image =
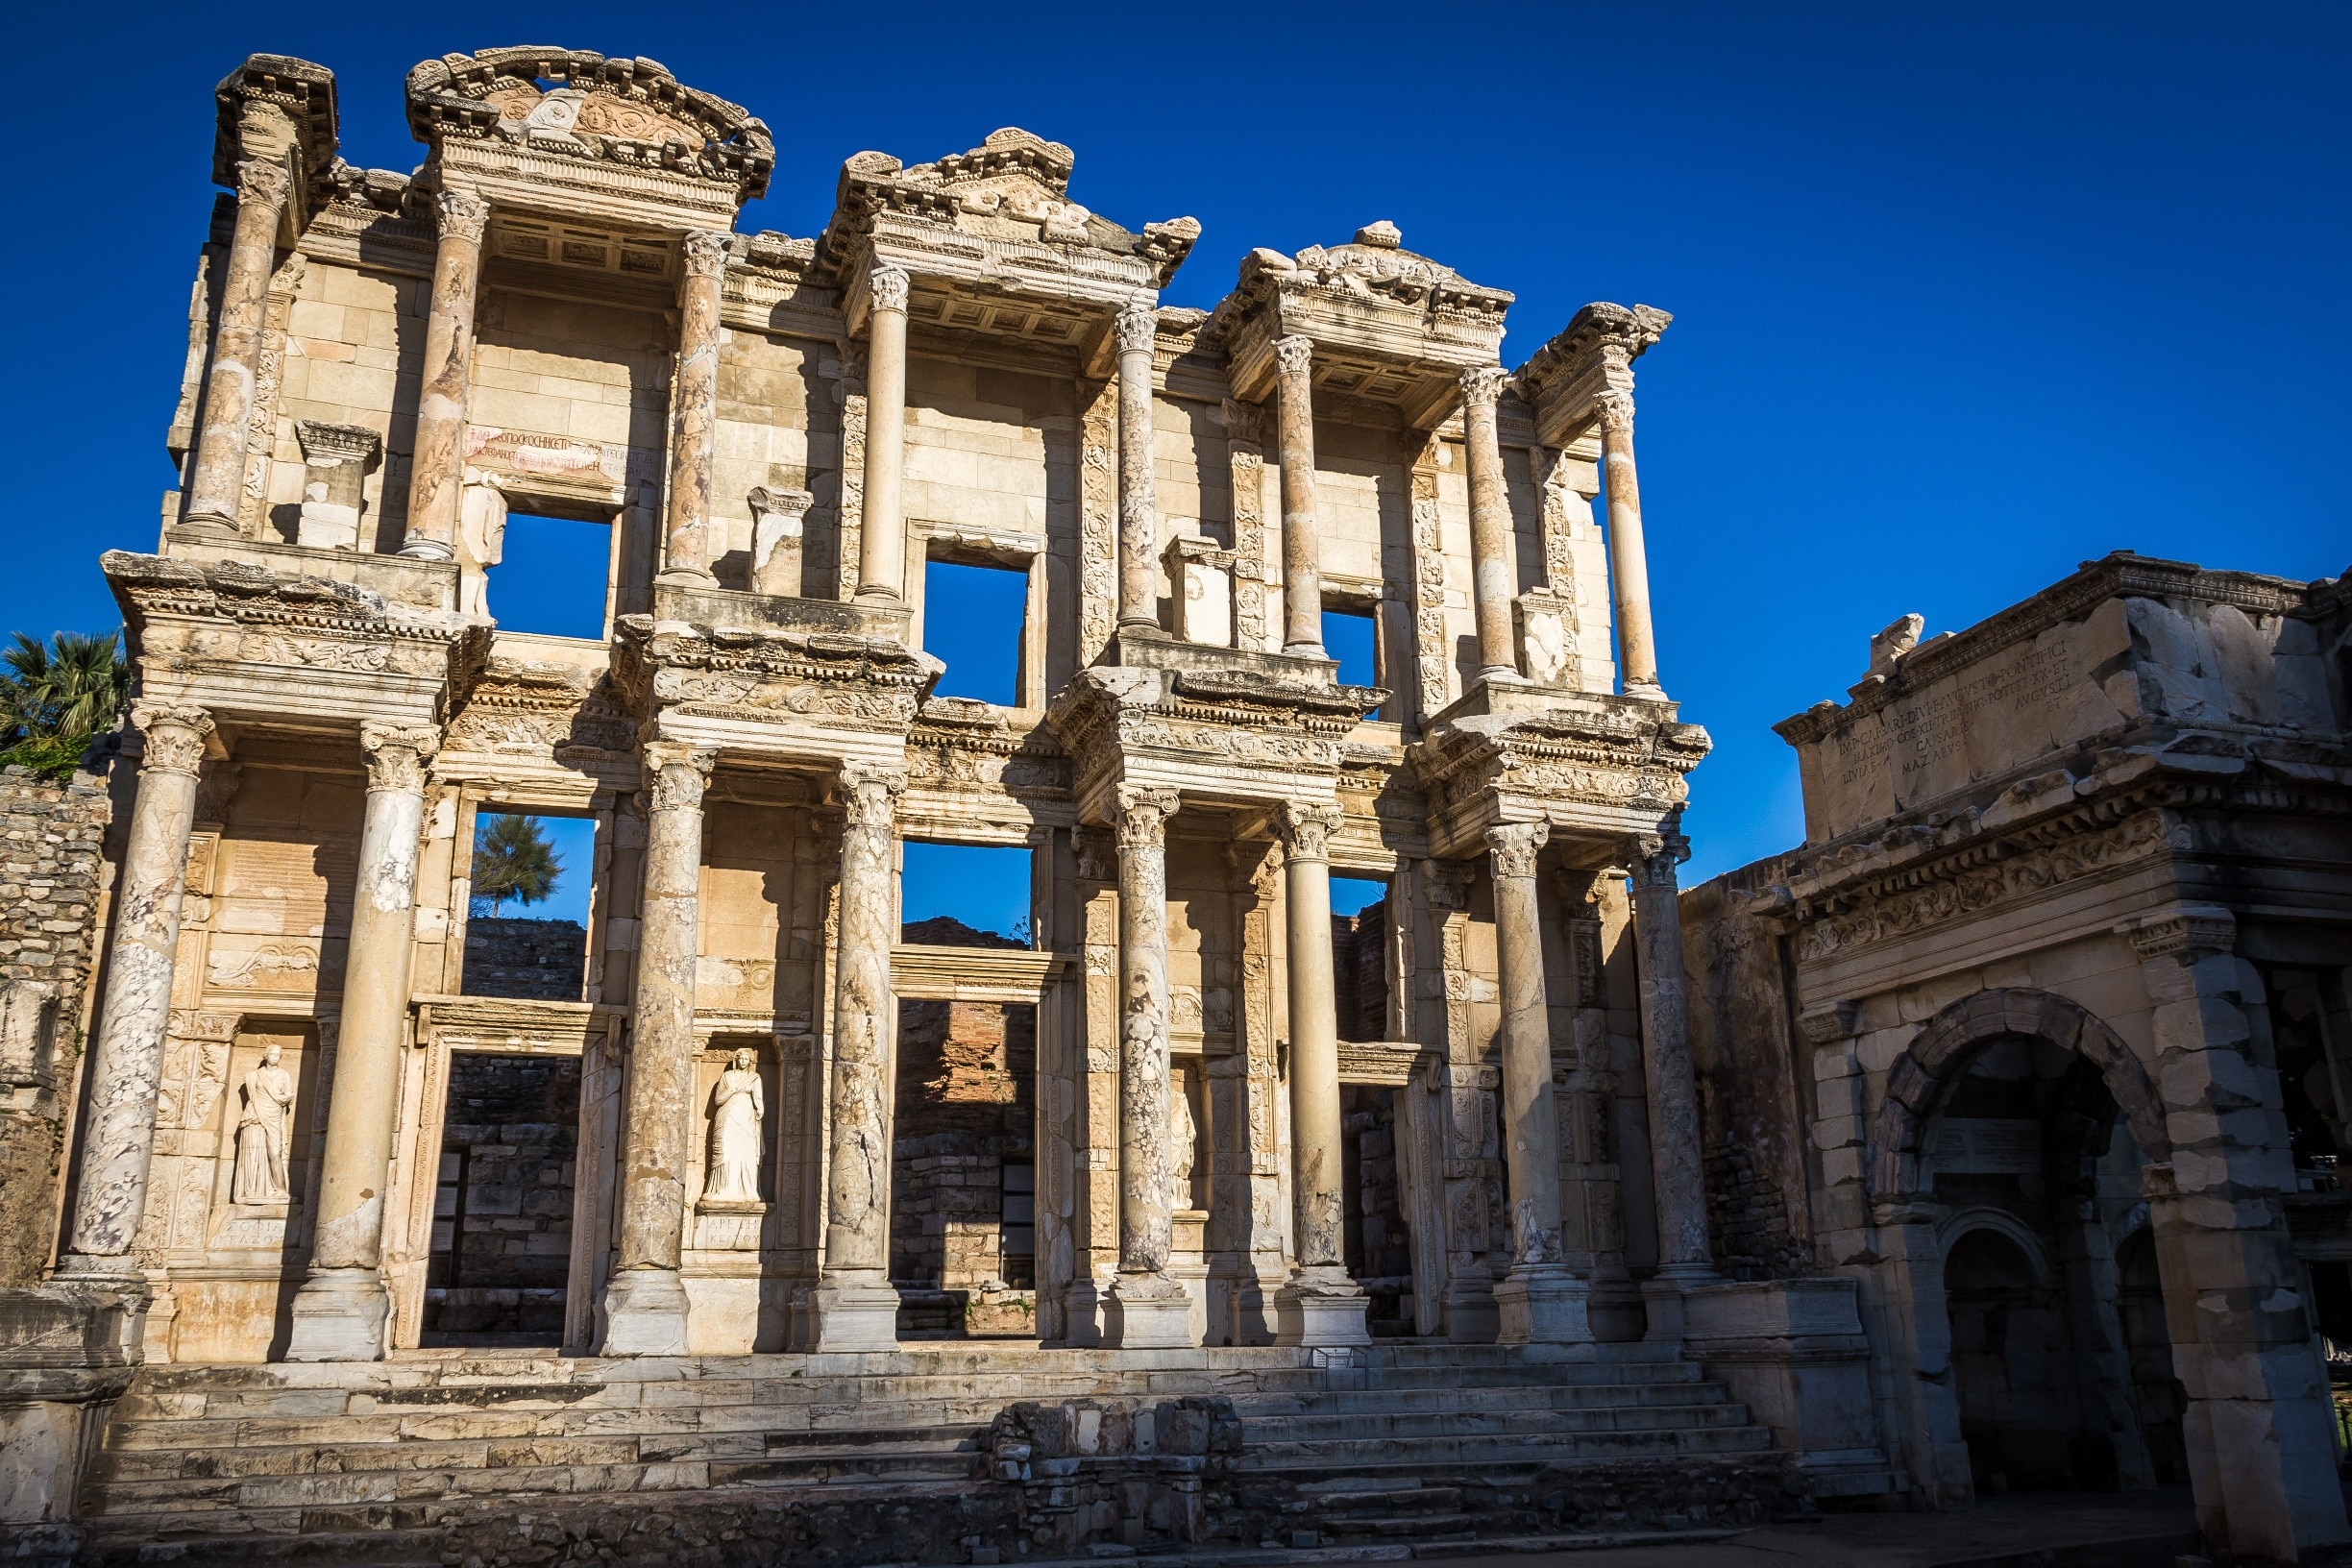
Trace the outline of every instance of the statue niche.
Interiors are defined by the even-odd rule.
[[[764,1093],[752,1050],[738,1049],[713,1088],[704,1204],[755,1204],[760,1201],[761,1136],[764,1117]]]
[[[274,1043],[265,1050],[260,1064],[240,1081],[237,1091],[241,1108],[235,1133],[234,1160],[231,1197],[234,1204],[262,1206],[284,1205],[291,1201],[288,1152],[288,1131],[295,1090],[292,1075],[282,1066],[282,1049]]]

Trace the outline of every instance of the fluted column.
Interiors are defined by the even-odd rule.
[[[905,529],[902,494],[907,358],[907,306],[911,281],[905,269],[884,264],[870,274],[870,295],[866,452],[863,492],[859,597],[895,602],[903,600]]]
[[[1658,1240],[1658,1269],[1644,1290],[1653,1339],[1680,1338],[1679,1295],[1682,1287],[1714,1280],[1703,1164],[1703,1136],[1688,1026],[1687,988],[1678,918],[1677,866],[1684,850],[1679,839],[1648,838],[1636,842],[1629,854],[1644,1064]]]
[[[1641,511],[1632,436],[1633,400],[1629,391],[1616,390],[1602,394],[1596,401],[1602,433],[1603,461],[1608,521],[1607,539],[1618,635],[1623,689],[1629,695],[1661,696],[1657,673]]]
[[[842,772],[844,818],[840,874],[824,1251],[819,1284],[809,1298],[817,1351],[890,1350],[896,1346],[897,1293],[889,1282],[893,1064],[895,1042],[890,963],[895,933],[893,891],[895,802],[907,783],[900,772],[852,765]]]
[[[390,1171],[409,994],[416,887],[427,769],[440,743],[439,731],[429,726],[367,724],[361,732],[368,780],[342,988],[343,993],[307,1276],[294,1300],[287,1360],[375,1360],[384,1355],[384,1324],[390,1302],[380,1270],[384,1195]]]
[[[1118,503],[1119,509],[1118,625],[1157,629],[1158,530],[1154,473],[1153,429],[1153,382],[1156,315],[1152,306],[1139,303],[1120,312],[1115,323],[1118,373]]]
[[[685,1216],[687,1157],[695,1083],[694,1022],[704,795],[716,754],[679,743],[644,744],[641,758],[648,800],[633,1029],[627,1070],[627,1117],[622,1151],[621,1216],[617,1268],[605,1291],[603,1356],[681,1355],[687,1350],[688,1303],[679,1275]]]
[[[1287,991],[1291,1046],[1289,1078],[1293,1164],[1294,1267],[1277,1301],[1277,1338],[1279,1343],[1325,1345],[1368,1344],[1365,1295],[1346,1270],[1344,1248],[1343,1125],[1340,1102],[1328,853],[1328,840],[1341,823],[1336,805],[1286,803],[1278,810],[1276,827],[1284,849]]]
[[[683,245],[684,275],[680,298],[680,335],[672,388],[669,479],[664,565],[657,581],[687,586],[714,586],[707,534],[711,503],[721,324],[721,287],[731,236],[725,233],[703,231],[687,233]]]
[[[220,306],[194,467],[188,485],[185,525],[215,532],[235,533],[246,467],[269,283],[274,268],[277,239],[290,189],[290,177],[282,163],[250,158],[237,163],[237,212],[221,285]]]
[[[1510,548],[1511,523],[1496,422],[1497,402],[1508,377],[1499,366],[1465,370],[1460,379],[1464,420],[1472,547],[1475,616],[1481,663],[1480,678],[1517,678],[1513,618],[1514,584]]]
[[[1586,1285],[1565,1266],[1561,1235],[1560,1148],[1536,881],[1538,856],[1550,831],[1544,822],[1498,826],[1488,829],[1502,1015],[1501,1041],[1505,1156],[1509,1179],[1512,1260],[1508,1276],[1495,1286],[1501,1344],[1590,1342]]]
[[[460,522],[471,359],[475,337],[481,244],[491,208],[488,201],[467,192],[444,189],[435,198],[438,236],[427,324],[403,555],[442,561],[453,558]]]
[[[1165,825],[1180,804],[1173,790],[1120,786],[1116,824],[1120,968],[1119,1271],[1106,1305],[1105,1342],[1129,1348],[1166,1348],[1192,1344],[1188,1294],[1167,1270],[1172,1249],[1172,1203],[1169,1152],[1169,987],[1167,973]]]
[[[114,923],[97,1038],[89,1059],[80,1176],[68,1237],[58,1269],[59,1275],[131,1281],[140,1276],[132,1249],[144,1213],[153,1145],[162,1048],[168,1021],[187,858],[199,775],[213,719],[202,708],[140,702],[131,716],[144,739],[135,802],[114,906]]]
[[[1285,622],[1284,651],[1296,655],[1324,657],[1318,541],[1316,537],[1313,422],[1311,389],[1312,345],[1306,336],[1294,335],[1282,338],[1275,345],[1278,385]]]

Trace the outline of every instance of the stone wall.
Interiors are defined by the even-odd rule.
[[[587,930],[576,921],[522,918],[475,918],[468,919],[461,993],[468,995],[578,1002],[582,998],[587,950]]]
[[[1412,1265],[1398,1162],[1397,1090],[1385,1086],[1347,1085],[1342,1087],[1346,1218],[1345,1263],[1370,1299],[1366,1321],[1376,1336],[1404,1335],[1412,1333]]]
[[[1384,899],[1351,916],[1337,915],[1332,917],[1335,1003],[1340,1039],[1354,1041],[1374,1041],[1385,1039],[1388,988],[1386,972],[1387,904]]]
[[[111,811],[103,780],[84,773],[63,785],[43,782],[27,770],[12,767],[0,773],[0,1287],[37,1284],[53,1244],[68,1098],[81,1051],[85,995],[93,968],[95,913],[103,878],[102,839]]]
[[[958,1299],[933,1307],[949,1311],[945,1328],[960,1326],[974,1300],[1034,1287],[1034,1254],[1016,1255],[1003,1246],[1007,1165],[1035,1165],[1036,1008],[1026,1005],[910,1000],[901,1005],[894,1160],[891,1276],[899,1285]]]
[[[565,1286],[569,1267],[579,1118],[580,1063],[576,1057],[464,1053],[453,1057],[425,1310],[427,1343],[556,1342],[562,1334]]]

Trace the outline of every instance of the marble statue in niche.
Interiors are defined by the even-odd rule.
[[[764,1096],[752,1050],[738,1049],[713,1088],[709,1164],[704,1201],[746,1204],[758,1201]]]
[[[273,1205],[291,1201],[287,1142],[294,1086],[291,1074],[282,1066],[282,1048],[274,1044],[266,1048],[261,1061],[237,1086],[241,1109],[236,1130],[232,1199],[235,1204]]]
[[[1169,1116],[1168,1144],[1172,1209],[1189,1212],[1195,1208],[1192,1178],[1196,1162],[1197,1127],[1191,1108],[1188,1083],[1188,1074],[1181,1067],[1171,1071],[1168,1086]]]

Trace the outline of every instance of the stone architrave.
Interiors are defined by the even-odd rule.
[[[903,268],[886,265],[874,268],[870,277],[866,453],[858,597],[896,603],[904,598],[905,527],[902,486],[904,463],[907,355],[907,307],[912,279]]]
[[[1594,401],[1602,434],[1603,461],[1607,505],[1607,542],[1617,621],[1623,688],[1628,696],[1662,697],[1657,672],[1639,492],[1632,438],[1634,402],[1630,392],[1620,389],[1603,393]]]
[[[1365,1316],[1368,1298],[1345,1269],[1343,1142],[1329,879],[1329,838],[1342,823],[1336,804],[1285,802],[1277,811],[1276,829],[1284,849],[1290,1050],[1294,1271],[1277,1298],[1278,1343],[1311,1345],[1369,1344]]]
[[[1687,850],[1679,839],[1644,838],[1630,848],[1633,921],[1640,980],[1640,1011],[1658,1244],[1658,1269],[1643,1288],[1649,1318],[1648,1338],[1664,1341],[1681,1338],[1680,1291],[1715,1280],[1703,1176],[1703,1132],[1691,1047],[1676,868]]]
[[[892,1169],[890,1099],[895,1019],[889,967],[895,935],[893,885],[896,801],[906,788],[906,776],[895,771],[851,765],[842,774],[843,820],[824,1250],[819,1283],[809,1295],[815,1341],[811,1348],[821,1352],[895,1349],[899,1297],[889,1281],[889,1221]]]
[[[368,778],[337,1041],[307,1277],[293,1300],[287,1360],[376,1360],[383,1357],[390,1299],[381,1271],[385,1192],[389,1185],[409,998],[415,899],[427,771],[441,743],[433,727],[368,724],[360,731]]]
[[[159,1090],[199,775],[214,721],[201,708],[140,702],[132,711],[132,723],[143,735],[137,793],[115,899],[115,925],[97,1036],[87,1066],[81,1170],[70,1227],[57,1274],[137,1285],[141,1278],[132,1249],[144,1214],[155,1135]]]
[[[1139,301],[1121,311],[1115,319],[1118,392],[1118,625],[1158,630],[1157,568],[1158,523],[1155,497],[1153,377],[1157,324],[1152,306]]]
[[[401,554],[426,559],[448,560],[454,554],[462,497],[465,433],[483,236],[491,211],[489,202],[466,192],[445,189],[435,199],[438,237],[424,349],[423,383],[418,402],[405,534]]]
[[[1120,943],[1119,1064],[1119,1271],[1106,1302],[1105,1342],[1126,1348],[1170,1348],[1193,1344],[1188,1292],[1167,1270],[1174,1241],[1169,1182],[1169,986],[1167,970],[1165,826],[1181,801],[1172,790],[1124,785],[1118,789],[1116,824]]]
[[[1316,495],[1312,398],[1312,343],[1305,336],[1292,335],[1277,341],[1278,417],[1285,617],[1284,652],[1295,655],[1323,657],[1319,552],[1315,515]]]
[[[704,796],[715,753],[674,742],[650,742],[640,747],[649,801],[635,1000],[635,1026],[629,1062],[618,1265],[605,1292],[604,1356],[669,1356],[686,1352],[688,1302],[679,1272],[684,1234],[689,1125],[694,1110],[694,1023]]]
[[[708,539],[716,429],[719,359],[723,331],[720,319],[722,284],[731,237],[725,233],[699,231],[686,234],[683,244],[684,276],[680,293],[680,334],[672,386],[670,466],[663,567],[656,580],[690,587],[714,585]]]
[[[1575,1277],[1566,1265],[1562,1241],[1560,1146],[1536,879],[1538,855],[1550,833],[1545,823],[1520,823],[1488,828],[1502,1014],[1503,1139],[1510,1192],[1511,1262],[1508,1275],[1493,1288],[1499,1315],[1499,1343],[1589,1343],[1588,1283]]]
[[[292,183],[285,167],[273,159],[248,159],[236,163],[236,216],[222,283],[219,320],[186,506],[185,525],[208,532],[235,534],[259,373],[265,314],[277,242]]]
[[[1496,424],[1497,402],[1509,378],[1498,365],[1466,370],[1460,377],[1469,489],[1475,613],[1482,679],[1518,679],[1513,623],[1514,583],[1510,551],[1512,527]]]

